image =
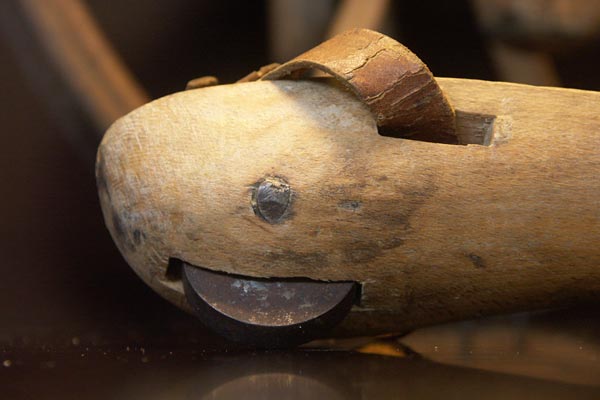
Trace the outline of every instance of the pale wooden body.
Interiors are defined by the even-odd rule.
[[[564,305],[577,300],[600,299],[600,93],[455,79],[437,80],[459,115],[459,130],[478,130],[482,116],[496,116],[490,145],[446,145],[379,136],[370,112],[350,94],[328,84],[302,81],[257,82],[207,88],[178,93],[153,102],[120,119],[108,131],[99,150],[98,179],[105,220],[124,257],[144,281],[169,300],[187,310],[181,282],[164,277],[170,257],[215,270],[264,277],[308,277],[321,280],[350,280],[362,283],[361,305],[354,308],[341,328],[356,334],[399,331],[434,323],[489,314]],[[272,225],[255,216],[251,204],[251,185],[267,176],[284,177],[294,192],[291,215],[283,223]]]

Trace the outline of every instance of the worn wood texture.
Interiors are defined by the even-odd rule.
[[[332,84],[307,81],[265,81],[212,87],[179,93],[151,102],[117,121],[106,134],[98,152],[97,173],[100,196],[106,223],[123,256],[146,283],[181,308],[187,309],[180,281],[166,272],[170,257],[215,270],[262,277],[307,277],[320,280],[350,280],[362,283],[362,297],[338,332],[361,334],[401,331],[435,323],[484,315],[558,306],[600,299],[600,93],[458,79],[437,79],[457,112],[458,136],[488,145],[450,145],[379,136],[373,115],[355,96]],[[251,202],[253,184],[267,177],[284,178],[293,192],[289,211],[284,220],[273,225],[254,214]]]

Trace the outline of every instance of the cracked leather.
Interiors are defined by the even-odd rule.
[[[396,41],[380,33],[364,29],[356,29],[338,35],[276,68],[273,67],[260,78],[261,80],[300,79],[306,76],[308,72],[318,70],[334,77],[369,107],[376,120],[380,133],[390,136],[403,137],[433,142],[450,143],[457,143],[455,132],[455,113],[427,66],[412,52]]]

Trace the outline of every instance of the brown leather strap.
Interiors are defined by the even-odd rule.
[[[300,79],[308,71],[316,69],[331,75],[356,94],[372,111],[382,134],[443,143],[456,143],[454,112],[428,68],[416,55],[396,41],[380,33],[364,29],[357,29],[340,34],[265,74],[261,80]]]

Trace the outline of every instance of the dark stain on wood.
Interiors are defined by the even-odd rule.
[[[139,229],[133,227],[131,223],[129,223],[130,219],[127,211],[119,213],[113,208],[111,211],[111,219],[113,227],[113,231],[116,236],[116,242],[120,244],[120,248],[125,251],[133,252],[137,251],[137,248],[142,245],[146,239],[146,233]]]
[[[329,262],[327,254],[322,252],[312,252],[308,253],[298,252],[291,250],[286,250],[279,252],[267,252],[267,258],[274,262],[296,263],[304,265],[319,267],[325,266],[329,264]]]
[[[383,250],[391,250],[401,246],[404,244],[404,240],[393,236],[392,238],[373,241],[356,242],[355,244],[348,247],[344,250],[344,261],[355,264],[358,263],[365,263],[375,259],[383,254]]]
[[[112,222],[115,234],[121,239],[122,239],[126,236],[126,232],[123,226],[121,219],[114,209],[112,212]]]
[[[389,239],[380,241],[378,243],[379,247],[384,250],[390,250],[401,246],[404,244],[404,240],[402,238],[394,237]]]
[[[320,197],[329,201],[334,201],[337,209],[350,212],[344,216],[339,212],[335,219],[336,230],[334,247],[339,250],[342,262],[346,264],[363,264],[371,262],[385,253],[401,246],[405,243],[405,238],[410,237],[412,229],[411,224],[411,217],[433,196],[437,189],[434,179],[428,176],[422,176],[420,181],[410,182],[406,184],[395,182],[390,179],[379,181],[376,188],[372,185],[365,185],[360,182],[336,186],[325,186],[320,193]]]
[[[98,161],[96,167],[96,179],[99,196],[106,198],[105,204],[110,204],[110,208],[106,219],[111,221],[115,238],[120,248],[125,251],[135,252],[137,246],[141,245],[146,237],[145,233],[136,228],[131,232],[127,223],[127,212],[119,213],[113,206],[108,184],[108,180],[106,176],[106,163],[102,155],[102,149],[99,150]]]
[[[468,254],[468,257],[472,263],[476,268],[485,268],[486,266],[484,261],[483,258],[473,253],[469,253],[471,254]]]
[[[106,168],[104,159],[99,151],[98,161],[96,168],[96,180],[97,184],[98,192],[100,196],[105,195],[110,203],[111,199],[110,193],[108,189],[106,174]]]
[[[146,238],[146,234],[142,231],[138,229],[135,229],[133,232],[133,242],[136,246],[140,246]]]
[[[338,203],[338,208],[345,210],[354,212],[355,211],[359,211],[362,206],[362,202],[357,200],[343,200]]]
[[[131,239],[136,235],[129,235],[127,227],[123,217],[113,209],[111,212],[112,216],[112,220],[113,230],[116,236],[117,244],[121,244],[122,250],[129,251],[133,252],[136,251],[136,246],[134,242],[135,239]]]
[[[345,261],[355,264],[360,263],[365,263],[370,261],[378,257],[383,252],[380,246],[373,242],[367,242],[358,244],[345,249],[344,253],[344,257]]]

